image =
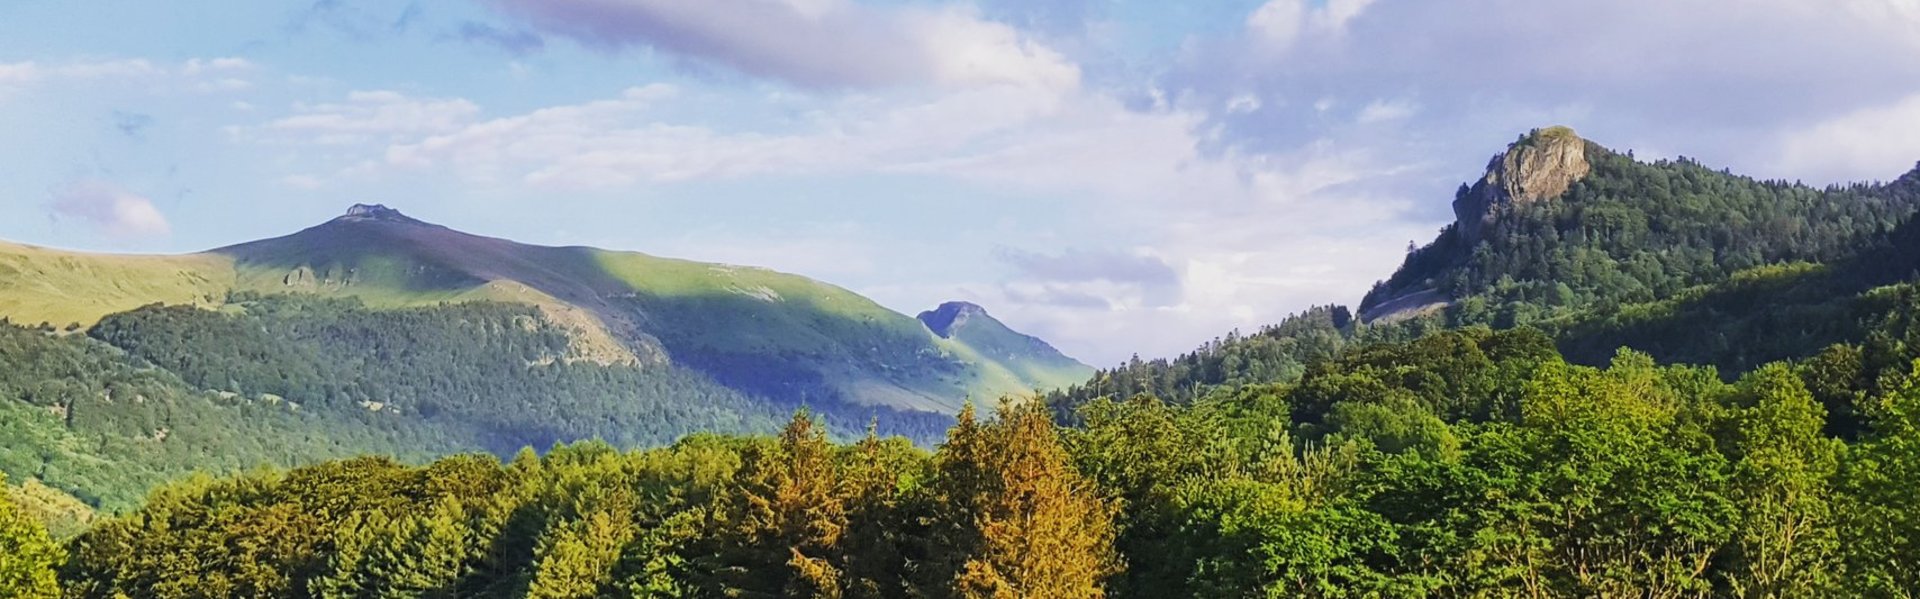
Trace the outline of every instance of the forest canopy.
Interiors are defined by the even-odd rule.
[[[809,413],[798,413],[777,437],[694,435],[666,448],[624,451],[597,442],[501,461],[489,455],[460,455],[416,467],[372,457],[222,478],[200,477],[167,486],[136,511],[101,523],[69,543],[59,578],[73,597],[379,596],[896,597],[1442,597],[1521,593],[1542,596],[1903,596],[1920,586],[1920,514],[1910,500],[1920,481],[1920,390],[1911,378],[1853,395],[1859,427],[1851,441],[1832,436],[1819,365],[1771,364],[1726,383],[1712,368],[1657,365],[1646,355],[1622,351],[1605,368],[1570,364],[1537,331],[1470,329],[1357,347],[1308,368],[1294,384],[1245,385],[1177,405],[1149,396],[1088,401],[1062,426],[1040,401],[1006,405],[995,419],[966,412],[935,451],[875,435],[849,445],[830,442]]]

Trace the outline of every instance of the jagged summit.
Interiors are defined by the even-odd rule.
[[[951,338],[955,332],[970,320],[976,317],[990,318],[984,308],[976,304],[963,301],[951,301],[942,304],[933,310],[923,312],[918,315],[918,319],[922,322],[933,332],[943,338]]]
[[[1490,160],[1485,175],[1456,198],[1453,206],[1461,234],[1468,240],[1478,239],[1481,228],[1492,218],[1497,207],[1511,203],[1528,203],[1552,199],[1564,194],[1574,183],[1587,176],[1591,170],[1587,155],[1587,142],[1568,127],[1552,126],[1531,131]]]
[[[399,223],[424,225],[429,223],[409,217],[397,210],[381,204],[366,204],[356,203],[349,207],[345,214],[333,220],[337,222],[362,222],[366,221]]]

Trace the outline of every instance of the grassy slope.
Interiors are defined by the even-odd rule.
[[[334,221],[288,236],[183,256],[101,255],[0,243],[0,314],[17,322],[90,325],[101,317],[151,303],[219,305],[231,291],[356,296],[371,306],[393,308],[479,300],[532,304],[577,333],[583,355],[599,361],[656,361],[669,353],[701,356],[748,370],[771,355],[802,376],[860,403],[952,412],[966,396],[985,400],[1079,380],[1081,364],[1025,364],[930,334],[919,322],[845,289],[803,277],[771,271],[576,247],[541,247],[470,235],[424,223],[361,222],[344,225]]]
[[[87,327],[105,315],[156,302],[209,305],[222,301],[235,281],[232,259],[215,255],[158,256],[87,254],[0,242],[0,315],[22,324],[49,322],[59,328],[74,322]]]

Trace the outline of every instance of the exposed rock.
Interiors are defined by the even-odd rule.
[[[372,221],[424,225],[428,223],[409,217],[397,210],[380,204],[353,204],[344,215],[335,219],[335,221],[342,222]]]
[[[305,265],[301,265],[293,270],[283,277],[283,282],[285,286],[292,287],[309,288],[317,286],[318,281],[311,267]]]
[[[953,333],[974,317],[987,317],[985,309],[973,303],[961,301],[945,302],[934,310],[919,313],[918,317],[931,331],[943,338],[951,338]]]
[[[1586,158],[1586,142],[1568,127],[1549,127],[1534,130],[1490,161],[1485,176],[1454,201],[1453,206],[1460,232],[1467,240],[1477,240],[1484,225],[1488,223],[1502,206],[1550,200],[1561,196],[1575,183],[1590,173],[1590,165]]]

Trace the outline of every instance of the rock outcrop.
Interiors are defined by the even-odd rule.
[[[398,210],[379,204],[353,204],[344,215],[334,220],[342,222],[369,221],[389,222],[420,225],[427,224],[405,215]]]
[[[987,317],[985,309],[976,304],[962,301],[945,302],[936,309],[920,313],[917,318],[934,333],[943,338],[952,338],[955,332],[975,317]]]
[[[1550,127],[1533,131],[1490,161],[1485,175],[1455,200],[1453,206],[1460,232],[1467,240],[1477,240],[1483,228],[1502,206],[1548,200],[1558,197],[1591,171],[1586,157],[1587,143],[1567,127]]]

